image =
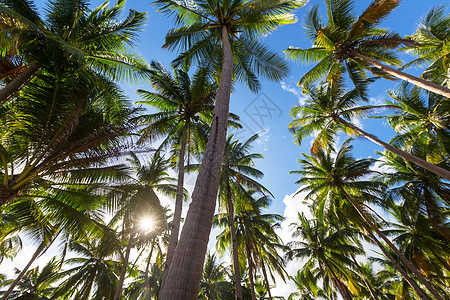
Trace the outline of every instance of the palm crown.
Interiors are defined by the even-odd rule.
[[[260,85],[256,75],[261,75],[272,80],[279,80],[285,76],[288,70],[287,64],[278,56],[270,51],[259,42],[260,38],[282,25],[294,22],[296,17],[290,12],[294,9],[303,5],[306,1],[292,0],[263,1],[229,0],[214,0],[182,2],[178,1],[159,0],[154,2],[164,13],[175,16],[176,23],[182,26],[169,32],[166,37],[165,47],[172,49],[179,48],[182,52],[174,62],[175,65],[198,63],[201,67],[214,70],[216,74],[220,71],[222,58],[222,27],[227,27],[235,63],[234,72],[235,78],[246,83],[254,91],[260,90]]]
[[[356,19],[353,14],[353,2],[349,0],[326,0],[328,22],[326,24],[321,20],[318,11],[318,5],[312,8],[306,18],[305,25],[307,35],[313,40],[313,48],[305,49],[290,47],[285,51],[288,57],[301,60],[306,63],[313,62],[319,62],[300,79],[299,86],[316,80],[325,76],[328,81],[341,76],[346,71],[360,95],[366,99],[367,83],[371,81],[366,74],[367,69],[375,75],[390,78],[388,74],[370,65],[354,55],[356,53],[393,65],[400,65],[400,61],[392,50],[402,44],[414,44],[413,42],[402,38],[397,34],[376,27],[398,4],[399,0],[376,0]]]

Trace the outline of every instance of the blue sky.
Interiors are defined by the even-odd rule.
[[[263,154],[265,159],[257,162],[257,167],[265,173],[263,184],[271,190],[275,197],[271,210],[276,213],[283,214],[284,206],[282,201],[285,195],[294,193],[297,188],[295,184],[296,177],[287,173],[298,168],[297,159],[301,157],[301,153],[309,153],[309,141],[305,141],[301,147],[294,144],[292,137],[288,130],[288,125],[291,120],[289,113],[290,108],[297,104],[302,97],[301,90],[296,84],[300,78],[311,66],[289,61],[291,71],[281,83],[274,83],[261,79],[262,87],[262,93],[254,94],[244,85],[238,84],[235,91],[231,97],[230,111],[239,115],[244,125],[244,129],[233,133],[240,138],[246,138],[257,132],[263,135],[255,150]],[[133,9],[141,12],[148,11],[148,23],[137,41],[135,50],[149,61],[157,60],[170,70],[170,62],[176,57],[176,53],[162,49],[165,35],[169,29],[174,27],[172,19],[158,13],[150,1],[127,0],[127,9]],[[290,46],[306,48],[311,47],[311,42],[306,36],[303,30],[303,19],[308,10],[316,4],[320,4],[322,19],[326,21],[324,12],[325,6],[323,0],[310,0],[308,4],[296,11],[298,20],[295,24],[285,25],[262,40],[273,51],[284,57],[283,51]],[[433,6],[443,4],[441,0],[403,0],[400,6],[391,13],[380,26],[389,28],[403,36],[411,34],[416,30],[418,20]],[[361,122],[365,130],[376,135],[384,140],[389,140],[394,132],[381,120],[365,120]],[[379,102],[386,98],[388,89],[395,87],[398,83],[380,80],[370,87],[370,97]],[[376,156],[375,151],[382,149],[370,142],[360,139],[354,143],[355,155],[359,157]],[[135,93],[138,88],[150,89],[145,83],[137,86],[124,86],[128,96],[135,101],[139,100]],[[373,1],[366,0],[355,0],[355,10],[358,15]],[[414,58],[403,54],[402,58],[406,63]],[[104,1],[91,1],[92,7],[99,5]],[[39,7],[43,7],[45,1],[41,0],[35,2]],[[419,70],[408,70],[417,74]]]
[[[294,183],[298,178],[294,175],[288,175],[289,171],[298,169],[297,159],[301,158],[301,153],[309,153],[310,144],[308,140],[300,147],[294,144],[292,136],[287,129],[291,120],[289,113],[290,108],[299,103],[303,97],[300,88],[295,85],[299,79],[311,66],[290,62],[291,71],[281,83],[275,83],[262,80],[262,92],[258,94],[251,93],[248,88],[243,85],[238,84],[235,91],[231,97],[231,112],[239,114],[245,126],[243,130],[234,133],[241,138],[247,138],[258,131],[262,136],[254,150],[264,155],[265,159],[258,161],[256,166],[266,174],[262,182],[275,196],[270,210],[274,213],[292,217],[291,208],[295,208],[297,201],[300,208],[300,199],[293,201],[291,195],[299,188]],[[159,60],[168,70],[171,61],[177,55],[161,48],[166,32],[174,26],[172,20],[158,13],[150,1],[128,0],[126,9],[131,9],[148,12],[149,21],[136,44],[136,51],[149,60]],[[432,7],[444,3],[437,0],[403,0],[398,8],[380,25],[397,32],[402,36],[412,34],[416,29],[418,20]],[[290,46],[294,46],[306,48],[312,45],[306,37],[302,27],[303,17],[312,5],[320,4],[324,16],[324,0],[311,0],[306,6],[295,11],[299,21],[294,24],[283,26],[264,39],[264,43],[275,52],[284,57],[283,51]],[[365,120],[361,122],[364,129],[387,141],[393,136],[393,131],[387,126],[383,120]],[[396,86],[398,83],[381,80],[371,86],[369,93],[373,103],[378,103],[387,97],[387,90]],[[369,141],[360,139],[354,142],[354,156],[359,157],[377,156],[375,152],[382,149]],[[131,87],[123,86],[129,97],[134,101],[140,100],[135,93],[138,88],[151,89],[145,84]],[[355,0],[355,7],[358,15],[373,1],[365,0]],[[414,57],[405,55],[401,58],[406,62],[411,61]],[[45,1],[35,1],[39,7],[43,7]],[[102,1],[92,1],[92,7],[99,5]],[[291,207],[287,208],[283,200],[287,199]],[[33,251],[29,248],[26,255],[21,255],[22,259]],[[420,70],[409,70],[416,74],[420,74]]]
[[[282,201],[285,195],[294,193],[298,187],[294,183],[297,178],[287,173],[298,168],[296,160],[301,157],[301,152],[309,153],[309,141],[305,141],[301,147],[294,144],[292,137],[288,130],[288,125],[291,120],[289,113],[290,108],[297,104],[302,97],[300,88],[295,85],[299,79],[311,66],[293,62],[289,62],[291,71],[282,83],[275,83],[262,80],[262,93],[255,95],[244,85],[237,85],[234,93],[231,97],[231,111],[239,115],[245,125],[243,131],[235,133],[240,138],[247,137],[254,133],[258,132],[263,134],[259,145],[255,146],[255,151],[262,153],[266,159],[257,162],[257,167],[265,173],[263,182],[272,192],[275,196],[271,210],[282,215],[285,207]],[[148,23],[137,44],[138,50],[147,60],[158,60],[168,68],[176,54],[161,48],[166,32],[173,27],[172,20],[156,12],[154,7],[146,1],[129,0],[126,7],[141,11],[148,11],[149,15]],[[323,0],[311,0],[306,6],[295,11],[299,21],[294,24],[283,26],[264,39],[264,43],[274,51],[284,57],[283,51],[290,46],[305,47],[310,47],[311,43],[306,37],[302,28],[303,18],[309,8],[316,4],[320,4],[322,15],[325,7]],[[425,14],[430,7],[444,3],[436,0],[404,0],[380,26],[399,32],[402,36],[411,34],[415,31],[419,18]],[[385,140],[389,140],[394,132],[381,120],[365,120],[361,122],[365,130],[375,134]],[[387,90],[396,86],[398,83],[380,80],[370,88],[370,97],[376,101],[380,101],[387,97]],[[359,157],[376,156],[375,151],[382,149],[370,142],[360,139],[354,143],[355,155]],[[359,15],[372,1],[358,0],[355,3],[355,10]],[[136,99],[133,92],[136,88],[126,89],[131,98]],[[405,62],[412,60],[413,56],[401,56]],[[261,118],[258,113],[267,116]]]
[[[289,61],[291,71],[281,83],[274,83],[261,79],[262,87],[262,93],[254,94],[244,85],[238,84],[231,98],[230,111],[239,115],[244,125],[244,129],[233,133],[240,138],[246,138],[257,132],[263,135],[254,150],[264,155],[265,159],[257,162],[257,167],[265,173],[263,184],[271,190],[275,197],[271,208],[272,212],[282,214],[285,208],[282,200],[288,194],[294,193],[298,187],[294,183],[297,179],[295,175],[288,175],[289,171],[298,169],[297,160],[301,157],[301,153],[309,153],[310,144],[307,139],[300,147],[294,144],[292,136],[287,129],[291,119],[289,112],[290,108],[297,104],[302,97],[301,90],[296,84],[300,78],[311,66]],[[133,9],[141,12],[148,11],[148,22],[140,36],[137,42],[135,51],[141,54],[148,61],[157,60],[170,70],[170,62],[176,57],[176,53],[162,49],[165,35],[169,29],[174,27],[172,19],[158,13],[150,1],[127,0],[127,9]],[[296,11],[298,21],[294,24],[283,26],[262,40],[267,46],[275,52],[284,57],[283,51],[290,46],[306,48],[311,47],[311,42],[306,36],[303,29],[303,19],[308,10],[316,4],[320,5],[322,18],[326,22],[324,0],[310,0],[308,4]],[[433,6],[444,4],[442,0],[403,0],[398,8],[389,15],[380,26],[397,32],[402,36],[412,34],[416,29],[418,20]],[[392,129],[387,126],[383,120],[361,120],[364,130],[376,135],[387,142],[393,135]],[[398,83],[382,79],[371,86],[369,94],[375,104],[387,98],[387,90],[395,87]],[[376,156],[375,152],[382,149],[371,142],[361,139],[354,142],[354,154],[358,157]],[[134,101],[140,100],[135,93],[138,88],[151,89],[145,83],[133,87],[124,85],[127,95]],[[355,0],[355,10],[358,15],[373,1],[366,0]],[[403,54],[402,58],[405,63],[412,60],[413,56]],[[92,8],[104,2],[96,0],[91,2]],[[39,0],[35,2],[40,8],[44,6],[45,1]],[[419,70],[407,70],[420,75]]]

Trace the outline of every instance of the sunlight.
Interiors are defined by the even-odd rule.
[[[139,227],[142,231],[147,232],[149,232],[153,230],[155,226],[155,223],[153,219],[149,216],[143,216],[139,221]]]

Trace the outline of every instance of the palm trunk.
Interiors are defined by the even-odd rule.
[[[34,75],[39,69],[39,65],[36,63],[31,63],[28,68],[17,76],[14,80],[7,84],[4,88],[0,90],[0,104],[4,103],[13,93],[20,89],[20,87]]]
[[[237,242],[236,231],[234,221],[234,207],[231,196],[231,190],[229,185],[227,182],[227,195],[228,213],[230,230],[232,245],[233,267],[234,271],[235,283],[235,300],[243,300],[241,281],[241,275],[239,267],[239,260]]]
[[[356,209],[359,214],[364,220],[377,234],[377,235],[381,237],[394,252],[403,262],[416,276],[421,283],[425,285],[427,289],[431,292],[436,299],[440,300],[444,300],[431,285],[426,279],[411,263],[398,249],[378,228],[365,214],[361,209],[345,191],[341,186],[340,188],[341,190],[352,205]]]
[[[152,241],[151,245],[151,249],[148,257],[145,272],[145,276],[144,287],[146,296],[146,300],[150,300],[150,296],[149,277],[148,275],[149,271],[149,267],[153,251],[154,247],[154,242]]]
[[[411,83],[419,87],[443,96],[450,99],[450,89],[445,87],[423,79],[414,76],[383,64],[378,61],[368,57],[360,54],[354,51],[351,51],[352,56],[356,57],[365,62],[372,65],[385,72],[393,76]]]
[[[135,233],[133,232],[132,232],[129,239],[124,259],[121,270],[121,272],[116,290],[114,298],[114,300],[120,300],[122,292],[122,289],[125,278],[126,273],[130,254],[132,246],[134,242],[135,237]]]
[[[351,123],[346,121],[341,118],[337,121],[352,129],[359,134],[363,136],[367,139],[379,145],[397,155],[409,161],[414,163],[419,166],[424,168],[431,172],[448,180],[450,180],[450,172],[440,167],[426,161],[411,154],[397,148],[391,145],[380,140],[375,136],[364,131],[358,127]]]
[[[266,270],[263,258],[261,257],[260,259],[261,263],[261,267],[263,274],[266,287],[266,288],[268,295],[269,300],[272,300],[271,289],[270,291],[270,286]]]
[[[230,96],[233,71],[233,56],[228,36],[228,31],[225,25],[222,29],[223,63],[221,76],[217,94],[211,131],[192,196],[192,202],[189,208],[180,238],[169,269],[165,284],[160,293],[160,299],[165,300],[181,299],[186,300],[197,300],[204,260],[212,224],[218,189],[220,173],[226,139]]]
[[[249,267],[249,276],[250,282],[251,294],[252,300],[256,300],[255,285],[254,286],[253,273],[253,264],[251,254],[248,243],[247,242],[245,243],[246,245],[247,259]]]
[[[183,197],[184,171],[184,164],[185,154],[187,135],[188,121],[186,121],[183,127],[180,148],[178,164],[178,174],[177,191],[176,196],[174,213],[168,247],[166,260],[164,266],[164,270],[162,284],[163,286],[167,275],[170,264],[171,266],[173,255],[177,246],[182,213]]]
[[[397,271],[401,272],[400,273],[407,282],[410,285],[420,298],[425,300],[429,299],[411,278],[406,272],[398,263],[394,257],[386,249],[381,243],[374,235],[370,226],[366,225],[364,227],[368,233],[372,241],[374,241],[384,254],[389,260]]]
[[[28,270],[32,264],[34,262],[44,249],[46,244],[44,240],[36,250],[28,263],[19,274],[12,284],[10,286],[1,299],[2,300],[6,300],[12,292],[22,278]]]
[[[361,273],[361,277],[369,291],[373,300],[378,300],[378,298],[375,294],[375,292],[373,289],[372,284],[369,283],[362,272],[362,269],[358,262],[357,262],[355,257],[352,253],[351,256],[352,260],[357,267],[360,273]]]

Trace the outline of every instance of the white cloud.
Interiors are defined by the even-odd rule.
[[[277,232],[285,244],[293,240],[290,224],[296,222],[298,218],[298,213],[304,213],[308,219],[312,218],[312,214],[310,208],[304,201],[306,194],[305,192],[297,193],[297,192],[290,195],[286,195],[283,201],[285,205],[284,215],[285,219],[281,224],[281,228]],[[294,283],[288,279],[285,283],[279,276],[276,276],[276,286],[273,290],[273,295],[287,297],[296,290]],[[300,268],[302,264],[298,260],[288,261],[286,268],[287,273],[291,276],[294,276]]]
[[[384,105],[385,103],[385,99],[382,97],[378,98],[374,97],[370,97],[369,100],[369,104],[372,105],[376,106],[380,105]]]
[[[281,83],[280,81],[281,88],[286,91],[293,94],[297,97],[300,104],[303,105],[305,104],[305,100],[307,99],[302,93],[300,88],[296,86],[293,86],[283,81]]]
[[[263,151],[267,151],[268,149],[268,144],[271,137],[270,133],[269,135],[270,129],[266,128],[267,129],[259,130],[257,133],[259,137],[258,138],[255,142]]]

